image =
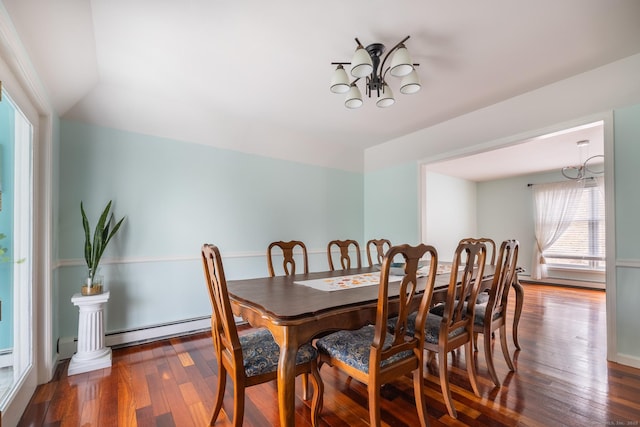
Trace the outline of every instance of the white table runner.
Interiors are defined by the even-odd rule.
[[[316,279],[301,281],[296,281],[293,283],[306,286],[323,291],[334,291],[374,285],[378,285],[380,281],[380,272],[373,272],[360,274],[340,276],[321,279]],[[441,274],[450,273],[451,269],[451,264],[439,264],[437,270],[436,274]],[[429,265],[418,268],[418,277],[428,274],[429,269]],[[393,271],[389,278],[389,282],[397,282],[401,280],[403,276],[397,275],[393,275]]]

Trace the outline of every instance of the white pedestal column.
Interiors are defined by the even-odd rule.
[[[108,291],[101,294],[85,296],[79,293],[73,295],[71,301],[74,305],[79,307],[79,318],[77,351],[73,356],[69,364],[68,371],[68,375],[73,375],[98,369],[106,368],[112,366],[112,353],[110,347],[105,347],[104,328],[104,306],[110,296],[110,292]]]

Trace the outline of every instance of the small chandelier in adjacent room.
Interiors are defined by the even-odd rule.
[[[589,140],[581,140],[576,143],[578,147],[580,155],[579,164],[576,166],[567,166],[562,168],[561,172],[564,177],[568,179],[580,181],[589,178],[593,178],[597,175],[603,174],[604,170],[601,163],[595,164],[594,159],[600,158],[604,159],[604,155],[595,155],[588,158],[588,152]]]
[[[387,52],[381,62],[381,57],[385,51],[385,44],[375,43],[369,45],[365,48],[356,37],[357,47],[351,62],[331,62],[337,67],[331,80],[330,87],[331,92],[341,94],[346,93],[345,106],[350,109],[357,108],[363,105],[362,95],[357,85],[358,81],[364,78],[365,92],[370,98],[374,92],[377,98],[376,105],[383,108],[393,105],[395,101],[394,95],[386,80],[387,73],[395,77],[401,77],[400,92],[404,94],[412,94],[418,92],[421,87],[418,75],[415,69],[419,64],[412,63],[409,53],[404,44],[411,36],[407,36]],[[356,79],[351,82],[343,65],[350,65],[350,75]],[[393,54],[390,64],[385,68],[386,60]]]

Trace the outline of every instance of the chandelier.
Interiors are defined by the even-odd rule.
[[[402,77],[399,91],[404,94],[412,94],[418,92],[421,87],[415,67],[419,65],[412,63],[409,53],[404,44],[411,36],[407,36],[387,52],[381,63],[381,57],[385,51],[385,45],[380,43],[374,43],[364,47],[356,37],[357,46],[351,62],[334,62],[330,63],[337,66],[330,83],[331,92],[341,94],[346,93],[345,107],[352,109],[357,108],[363,105],[362,93],[356,84],[364,78],[365,93],[370,97],[375,93],[377,98],[376,105],[383,108],[393,105],[395,101],[393,93],[386,80],[387,73],[395,77]],[[356,79],[351,82],[343,65],[350,65],[350,75]],[[386,61],[393,52],[393,56],[389,65],[385,68]]]
[[[562,168],[561,173],[565,178],[578,181],[589,178],[594,178],[595,175],[599,175],[604,173],[603,167],[596,169],[593,160],[597,158],[604,158],[604,155],[596,155],[589,157],[587,157],[583,154],[588,150],[589,140],[581,140],[576,143],[580,152],[580,161],[578,166],[567,166]],[[582,159],[586,157],[584,161]],[[591,166],[588,164],[591,163]]]

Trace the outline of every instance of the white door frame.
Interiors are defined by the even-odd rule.
[[[8,425],[17,424],[37,385],[48,381],[52,378],[54,366],[52,335],[51,251],[52,221],[52,123],[53,111],[46,94],[36,74],[5,8],[0,1],[0,74],[3,86],[17,106],[33,126],[32,141],[32,166],[33,170],[32,193],[32,234],[31,290],[32,302],[30,323],[31,337],[29,344],[32,363],[6,400],[6,405],[2,410],[2,423]]]

